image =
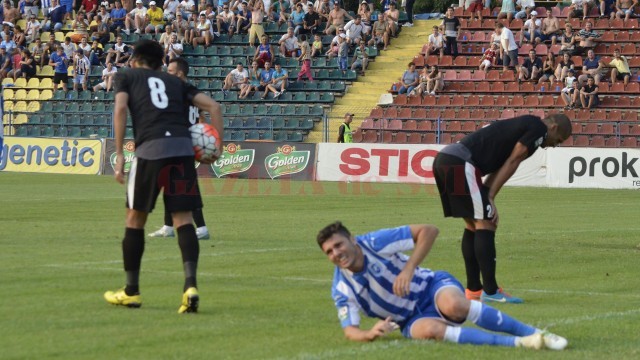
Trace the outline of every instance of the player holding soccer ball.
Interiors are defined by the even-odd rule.
[[[114,110],[114,120],[116,155],[115,180],[124,185],[124,162],[123,147],[127,110],[131,113],[136,149],[136,156],[132,163],[127,183],[126,200],[127,209],[125,234],[122,243],[124,266],[126,274],[126,285],[123,289],[105,292],[104,297],[111,304],[133,307],[141,307],[139,284],[140,266],[145,244],[144,229],[148,214],[153,210],[157,196],[162,192],[165,208],[171,212],[179,243],[185,276],[184,289],[179,313],[197,312],[199,297],[197,288],[196,275],[199,253],[199,247],[191,211],[203,207],[198,186],[188,113],[188,107],[190,103],[210,114],[212,123],[219,135],[223,137],[223,124],[220,106],[212,99],[198,91],[195,87],[174,76],[161,71],[162,61],[164,53],[162,47],[155,41],[143,40],[136,44],[132,57],[132,69],[115,75],[116,90]]]
[[[174,58],[169,63],[167,67],[167,73],[176,76],[186,82],[189,69],[189,65],[187,61],[182,58]],[[165,207],[164,221],[164,225],[156,231],[149,234],[149,237],[174,237],[174,230],[172,217],[170,212]],[[193,216],[196,227],[196,233],[199,240],[205,240],[210,238],[209,232],[205,222],[201,207],[200,209],[193,210]],[[202,113],[199,113],[198,108],[192,105],[191,104],[189,111],[189,120],[192,125],[197,123],[198,121],[203,122],[205,119]]]

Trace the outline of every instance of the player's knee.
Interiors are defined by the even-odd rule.
[[[440,321],[431,319],[420,319],[414,323],[411,329],[411,337],[415,339],[428,339],[441,340],[444,338],[444,334],[446,330],[446,325]]]
[[[457,323],[461,323],[465,321],[469,312],[470,302],[463,296],[461,292],[453,289],[451,291],[447,290],[438,296],[437,302],[438,308],[443,315],[449,320]]]

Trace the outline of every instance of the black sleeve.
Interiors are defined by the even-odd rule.
[[[194,85],[185,82],[184,84],[185,86],[184,93],[186,97],[187,102],[189,103],[193,103],[193,100],[197,94],[201,93],[201,91],[197,89]]]
[[[340,125],[338,133],[338,141],[339,143],[343,143],[344,141],[344,135],[345,127],[344,125]]]
[[[521,119],[525,124],[525,131],[518,141],[527,147],[529,155],[530,157],[544,141],[547,135],[547,128],[540,118],[533,116],[526,116]]]
[[[127,77],[125,72],[119,72],[115,74],[115,89],[116,93],[121,92],[129,93],[129,80],[128,82],[129,77],[128,76]]]

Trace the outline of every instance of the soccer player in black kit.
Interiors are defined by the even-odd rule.
[[[132,69],[116,74],[115,80],[116,88],[114,111],[114,121],[116,154],[115,179],[124,185],[124,167],[123,144],[128,109],[132,116],[136,153],[126,184],[126,227],[122,247],[126,280],[126,285],[123,289],[105,292],[104,296],[108,303],[132,307],[141,307],[139,284],[140,263],[144,250],[144,228],[148,214],[153,210],[157,196],[162,192],[165,208],[171,212],[178,237],[178,243],[181,251],[185,277],[183,297],[178,313],[197,312],[199,298],[196,279],[196,273],[199,254],[199,246],[192,218],[192,210],[203,207],[198,186],[192,142],[190,133],[189,108],[190,103],[210,114],[212,124],[223,137],[222,116],[220,106],[209,97],[201,93],[193,86],[172,75],[162,72],[163,49],[156,41],[142,40],[136,44],[132,57]]]
[[[571,134],[572,129],[569,118],[562,114],[553,114],[543,119],[529,115],[498,121],[467,136],[458,143],[449,145],[442,149],[434,160],[433,169],[445,216],[463,218],[466,224],[462,239],[462,252],[466,268],[467,286],[465,293],[467,299],[508,303],[521,303],[522,299],[509,295],[498,286],[495,274],[496,264],[495,234],[498,223],[498,213],[494,199],[502,187],[515,172],[521,162],[528,158],[540,147],[553,147],[565,141]],[[484,183],[482,179],[484,175],[488,175]]]

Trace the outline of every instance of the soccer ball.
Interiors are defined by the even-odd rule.
[[[212,125],[205,123],[198,123],[190,127],[193,147],[195,154],[195,159],[198,161],[212,161],[218,158],[220,154],[218,150],[218,146],[220,143],[220,137],[216,129]]]

